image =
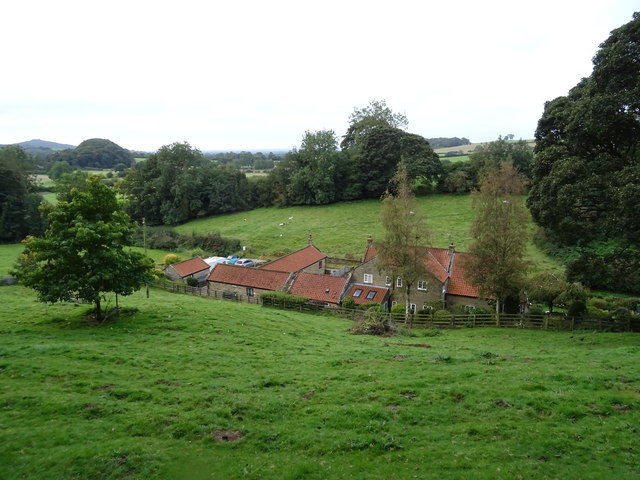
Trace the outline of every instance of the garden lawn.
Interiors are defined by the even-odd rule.
[[[393,479],[639,478],[640,393],[640,336],[636,334],[480,329],[425,331],[388,338],[349,335],[350,322],[342,319],[168,293],[152,289],[149,300],[141,293],[118,300],[125,311],[98,326],[88,321],[87,307],[68,304],[46,305],[36,302],[33,293],[19,286],[0,287],[0,479]]]

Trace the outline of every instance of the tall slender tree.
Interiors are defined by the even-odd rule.
[[[428,243],[429,234],[424,220],[417,212],[415,198],[412,192],[406,167],[401,165],[392,182],[393,190],[386,193],[382,201],[381,220],[385,233],[382,240],[376,242],[377,256],[377,267],[379,271],[389,276],[395,280],[401,278],[403,293],[406,301],[405,314],[408,318],[412,288],[419,279],[424,278],[427,273],[424,263],[423,250],[418,245]]]
[[[471,233],[474,239],[469,250],[472,255],[467,265],[472,282],[484,296],[495,298],[496,303],[496,313],[500,313],[507,298],[519,294],[526,276],[527,263],[525,258],[527,237],[528,214],[520,194],[524,193],[524,182],[511,163],[507,162],[485,173],[481,181],[480,190],[473,193],[473,206],[476,214],[471,229]]]

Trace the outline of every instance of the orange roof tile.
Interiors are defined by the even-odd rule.
[[[351,285],[348,290],[346,296],[349,296],[353,298],[356,304],[363,304],[371,302],[383,303],[385,300],[389,292],[389,288],[380,286],[376,286],[365,284],[356,283]],[[354,296],[357,290],[361,290],[358,296]]]
[[[284,272],[225,264],[218,264],[210,274],[207,280],[211,282],[216,282],[247,287],[251,287],[266,290],[277,290],[283,288],[286,284],[291,274]]]
[[[337,304],[340,302],[342,293],[344,292],[347,282],[347,278],[301,272],[294,279],[290,289],[291,294],[302,296],[312,300]]]
[[[291,273],[300,271],[327,257],[327,256],[314,246],[310,245],[302,249],[268,263],[261,268],[278,271]]]
[[[447,294],[471,297],[479,297],[479,291],[470,282],[468,276],[465,271],[465,262],[468,261],[471,256],[470,254],[457,252],[454,255],[454,260],[449,284]]]
[[[205,270],[209,270],[209,265],[200,257],[195,257],[190,259],[170,265],[177,272],[179,276],[183,278]]]

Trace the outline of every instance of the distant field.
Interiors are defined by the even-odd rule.
[[[456,146],[454,147],[450,147],[435,149],[434,151],[439,154],[444,154],[451,151],[459,151],[464,154],[471,153],[478,145],[482,145],[482,143],[472,143],[472,144]]]
[[[638,334],[480,329],[432,332],[424,331],[387,338],[349,335],[349,320],[174,294],[152,289],[149,300],[142,293],[120,298],[120,306],[130,310],[100,326],[87,323],[85,305],[48,305],[35,302],[33,293],[19,286],[0,287],[2,341],[0,345],[0,479],[6,480],[31,479],[230,480],[456,479],[630,479],[639,477],[640,378],[636,364],[640,350]]]
[[[175,228],[181,233],[202,232],[218,232],[224,236],[238,238],[248,249],[247,255],[258,257],[271,257],[296,250],[305,246],[310,233],[313,237],[314,244],[330,256],[359,259],[363,257],[368,235],[379,238],[384,234],[380,221],[380,202],[375,200],[320,206],[277,208],[263,208],[251,211],[217,216],[190,222]],[[452,241],[460,252],[467,250],[472,240],[469,231],[473,217],[470,195],[430,195],[417,199],[418,211],[424,216],[431,235],[430,245],[446,249]],[[530,243],[529,250],[532,263],[540,268],[557,270],[561,268]]]
[[[440,160],[443,161],[448,161],[454,163],[468,161],[469,159],[469,155],[460,155],[462,156],[448,157],[441,156]]]

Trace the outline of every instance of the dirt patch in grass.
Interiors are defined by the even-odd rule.
[[[494,403],[496,406],[504,408],[511,408],[512,406],[510,403],[505,400],[501,399],[499,399],[494,402]]]
[[[211,432],[211,436],[220,442],[236,442],[240,440],[245,436],[244,432],[236,430],[216,430]]]

